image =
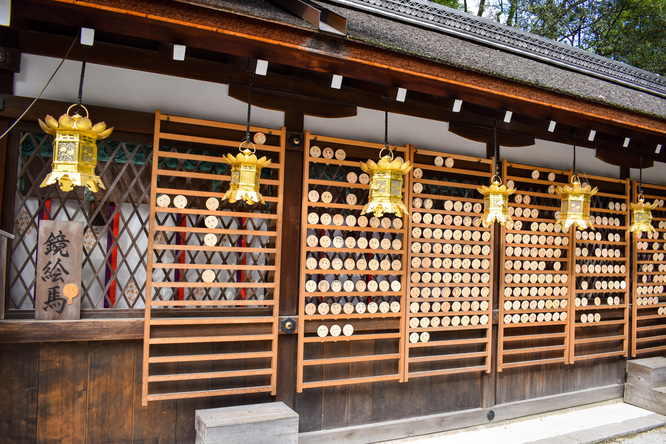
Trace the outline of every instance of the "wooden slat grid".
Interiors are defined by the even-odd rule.
[[[652,234],[642,233],[633,235],[632,324],[632,339],[631,356],[636,357],[663,355],[666,348],[666,250],[666,242],[664,238],[666,234],[666,207],[663,202],[666,197],[666,187],[643,183],[642,187],[646,204],[658,201],[658,205],[652,212],[653,219],[652,224],[656,232]],[[637,202],[639,185],[638,181],[632,181],[632,202]]]
[[[570,253],[572,230],[564,234],[555,224],[555,214],[560,208],[560,198],[555,193],[554,186],[568,184],[570,172],[510,163],[505,160],[503,164],[503,178],[509,187],[514,186],[517,190],[509,199],[509,210],[514,222],[503,227],[499,255],[500,265],[498,347],[497,365],[499,371],[508,368],[555,363],[569,363],[569,319],[572,312],[570,290]]]
[[[275,394],[276,384],[280,251],[285,131],[253,127],[251,133],[262,132],[268,136],[266,144],[257,146],[256,154],[273,160],[262,172],[260,191],[267,203],[250,206],[241,201],[233,204],[220,200],[229,187],[230,167],[220,158],[227,153],[237,154],[240,142],[245,136],[245,126],[166,115],[156,112],[150,200],[150,212],[143,366],[143,405],[148,401],[257,393]],[[176,206],[176,196],[186,200],[184,208]],[[214,274],[212,282],[203,281],[205,273]],[[167,195],[170,201],[166,206],[161,200]]]
[[[476,189],[482,185],[488,185],[493,172],[492,160],[415,149],[411,150],[414,169],[410,175],[409,274],[406,356],[407,368],[405,378],[478,371],[490,372],[491,358],[493,261],[493,229],[482,225],[483,197]]]
[[[306,131],[303,192],[300,289],[299,298],[297,392],[307,388],[389,381],[402,381],[404,369],[403,352],[406,285],[405,281],[407,217],[397,218],[390,214],[376,220],[371,213],[363,217],[359,214],[368,200],[369,185],[361,183],[360,161],[377,160],[384,145],[315,135]],[[407,159],[407,147],[393,147],[396,156]]]
[[[629,201],[629,181],[595,176],[581,176],[581,181],[599,189],[591,199],[590,215],[595,230],[575,230],[572,244],[573,248],[572,255],[575,259],[570,290],[573,292],[572,323],[569,353],[569,362],[613,356],[627,356],[628,349],[629,265],[629,236],[627,232],[630,222],[628,209]]]

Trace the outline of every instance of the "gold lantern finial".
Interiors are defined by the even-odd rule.
[[[508,188],[501,183],[501,179],[498,175],[494,175],[491,179],[491,183],[490,187],[482,186],[476,189],[484,196],[484,210],[483,225],[487,227],[495,221],[503,225],[508,221],[513,221],[508,213],[508,196],[514,193],[517,189],[513,188]]]
[[[649,203],[645,203],[642,193],[638,195],[638,203],[630,203],[630,208],[632,211],[632,223],[629,231],[634,232],[638,231],[643,232],[654,233],[655,231],[651,223],[652,219],[651,209],[652,210],[658,206],[658,202]]]
[[[265,205],[265,201],[259,191],[261,169],[272,162],[264,156],[258,159],[255,154],[256,150],[255,145],[245,139],[239,147],[240,153],[235,156],[228,154],[224,158],[231,166],[231,175],[230,188],[221,199],[223,200],[228,199],[231,204],[239,200],[243,200],[249,205],[259,202]],[[248,149],[251,145],[252,150]]]
[[[97,148],[96,141],[108,137],[112,132],[114,128],[106,128],[105,122],[99,122],[92,126],[92,122],[88,117],[88,110],[82,105],[73,104],[69,107],[66,113],[57,120],[48,114],[45,118],[45,122],[38,118],[39,125],[46,133],[55,136],[53,153],[52,170],[39,187],[44,187],[57,182],[63,191],[71,191],[74,186],[86,186],[93,192],[98,192],[98,184],[102,189],[106,189],[101,180],[95,173],[95,168],[97,164]],[[73,106],[78,106],[85,111],[87,117],[83,117],[77,113],[70,117],[69,113]]]
[[[402,213],[409,214],[403,202],[402,193],[402,188],[405,174],[411,170],[412,166],[409,161],[404,162],[399,158],[393,159],[393,152],[390,148],[384,147],[380,153],[381,159],[376,164],[372,159],[365,162],[360,162],[360,166],[362,170],[370,175],[370,183],[369,200],[361,212],[361,214],[373,212],[376,217],[380,217],[385,213],[393,213],[398,217],[402,217]],[[387,148],[390,154],[382,156],[382,154]]]
[[[556,193],[561,197],[561,210],[556,224],[560,224],[565,231],[574,224],[580,230],[584,230],[587,228],[595,229],[590,220],[590,204],[591,196],[597,193],[598,187],[592,189],[590,185],[582,187],[578,175],[574,172],[571,179],[571,185],[559,186],[556,189]]]

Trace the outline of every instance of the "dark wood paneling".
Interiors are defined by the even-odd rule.
[[[37,413],[39,344],[18,345],[14,344],[1,344],[0,349],[0,384],[3,388],[0,400],[0,435],[5,443],[13,443],[36,442],[37,436]]]
[[[142,444],[148,444],[169,443],[174,441],[176,416],[177,414],[176,403],[171,401],[157,401],[151,402],[145,407],[141,406],[142,372],[143,346],[142,341],[134,341],[134,358],[133,401],[132,409],[134,414],[132,439],[133,443]]]
[[[86,430],[87,442],[108,443],[130,443],[132,436],[132,410],[134,373],[135,369],[134,343],[127,341],[120,342],[89,342],[89,372],[87,418],[87,426]]]
[[[211,398],[195,398],[175,401],[177,414],[175,424],[175,442],[194,442],[196,438],[195,427],[195,411],[201,409],[206,409],[211,408]],[[212,365],[210,361],[200,363],[178,363],[178,373],[190,373],[212,371]],[[212,344],[189,344],[185,345],[179,345],[179,354],[203,354],[212,352]],[[211,387],[211,380],[180,381],[178,391],[201,390],[209,390]]]
[[[335,428],[347,426],[349,388],[347,385],[331,386],[323,388],[322,403],[322,415],[326,420],[326,428]],[[349,376],[349,364],[326,365],[323,371],[324,380],[347,379]],[[324,353],[324,357],[336,357],[349,356],[349,342],[328,342],[323,344]]]
[[[373,422],[378,422],[402,418],[402,413],[404,408],[402,388],[397,382],[390,381],[388,382],[379,382],[373,383]],[[382,340],[384,341],[375,341],[375,350],[374,354],[394,353],[398,346],[390,341]],[[379,361],[374,364],[375,368],[375,374],[389,374],[396,371],[395,369],[396,365],[395,361],[391,361],[383,362]]]
[[[0,378],[4,387],[11,387],[0,399],[0,433],[7,442],[22,442],[157,443],[194,442],[194,412],[199,409],[272,401],[267,395],[172,401],[150,402],[147,407],[141,407],[141,373],[142,341],[4,344],[0,348]],[[475,409],[482,405],[484,374],[469,373],[425,378],[412,378],[406,383],[388,382],[313,389],[308,389],[294,397],[294,408],[300,416],[300,431],[312,431]],[[521,415],[535,413],[538,399],[608,387],[620,387],[625,380],[625,360],[609,358],[579,362],[573,365],[530,367],[506,370],[498,374],[496,407],[522,401],[529,401]],[[378,364],[365,363],[336,370],[341,376],[362,374]],[[318,355],[347,353],[349,344],[331,344]],[[374,345],[354,343],[354,355]],[[180,353],[206,352],[205,345],[200,349],[181,348]],[[192,364],[191,371],[202,370]]]
[[[39,355],[39,382],[37,428],[37,443],[85,443],[86,433],[88,374],[88,343],[75,343],[46,343],[41,345]]]
[[[357,384],[349,386],[348,409],[348,426],[370,423],[373,417],[373,384]],[[368,356],[374,353],[374,345],[373,341],[354,341],[349,343],[350,347],[351,355]],[[373,365],[371,362],[361,362],[350,365],[349,377],[359,377],[366,376],[372,373]]]
[[[571,365],[557,364],[508,369],[498,373],[496,405],[570,392],[624,383],[626,376],[625,370],[626,360],[622,358],[601,359],[577,362]]]

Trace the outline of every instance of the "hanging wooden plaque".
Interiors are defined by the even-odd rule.
[[[35,320],[69,320],[80,319],[81,283],[81,270],[83,247],[83,230],[84,226],[83,222],[53,221],[42,220],[39,225],[37,264],[35,294]]]

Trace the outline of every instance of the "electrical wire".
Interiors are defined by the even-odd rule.
[[[61,67],[76,43],[79,38],[80,32],[79,32],[70,46],[65,55],[56,68],[53,73],[48,80],[37,96],[25,110],[7,130],[1,135],[0,134],[0,139],[4,138],[21,120],[28,112],[41,96],[52,80]]]

